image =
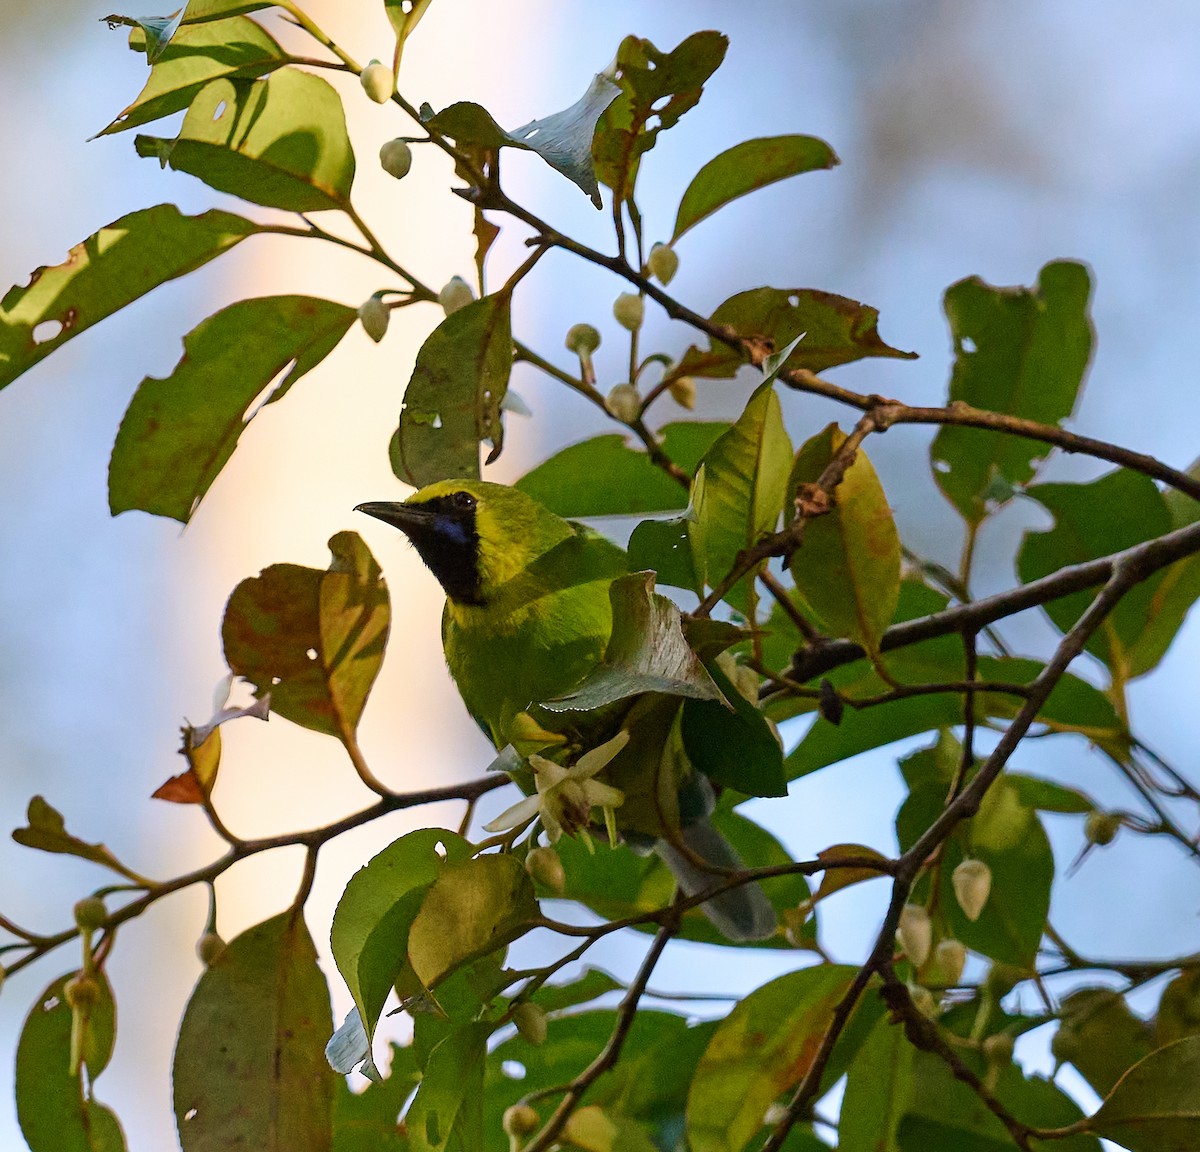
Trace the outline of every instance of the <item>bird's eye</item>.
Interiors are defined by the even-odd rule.
[[[476,503],[475,499],[470,493],[463,491],[453,493],[452,500],[455,507],[462,510],[468,510],[474,508]]]

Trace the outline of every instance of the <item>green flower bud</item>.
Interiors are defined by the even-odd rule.
[[[372,59],[360,74],[360,81],[365,92],[372,101],[382,104],[390,100],[393,94],[395,86],[395,79],[390,68],[383,64],[378,59]]]
[[[85,1013],[98,1003],[101,997],[101,987],[97,980],[93,977],[80,972],[68,980],[64,986],[64,999],[73,1012],[81,1012]]]
[[[558,852],[551,847],[536,847],[526,855],[525,866],[527,873],[536,881],[557,894],[561,894],[565,887],[565,870]]]
[[[76,902],[73,910],[76,923],[79,928],[86,931],[93,931],[101,927],[108,915],[106,906],[103,899],[97,896],[91,896]]]
[[[1101,846],[1106,846],[1112,843],[1121,827],[1123,822],[1122,817],[1117,813],[1094,810],[1087,815],[1085,823],[1085,836],[1090,844]]]
[[[390,317],[390,310],[377,295],[373,295],[360,305],[357,311],[360,322],[364,330],[371,340],[377,343],[381,341],[386,333]]]
[[[630,423],[637,419],[640,413],[641,399],[637,390],[631,383],[623,383],[615,386],[609,393],[605,402],[607,410],[615,417],[623,422]]]
[[[613,314],[619,324],[629,331],[636,331],[642,326],[644,319],[644,299],[639,295],[632,293],[622,293],[616,299],[613,306]]]
[[[223,954],[226,948],[226,942],[215,932],[207,931],[199,939],[196,946],[197,956],[206,967],[210,965]]]
[[[949,986],[957,985],[962,975],[966,959],[966,948],[958,939],[947,938],[938,942],[935,951],[935,960],[944,983]]]
[[[412,163],[412,152],[410,146],[405,140],[398,138],[387,141],[380,147],[379,157],[381,166],[385,172],[398,180],[402,179],[409,173]]]
[[[580,1108],[571,1114],[564,1126],[562,1134],[566,1142],[587,1152],[614,1152],[618,1133],[615,1125],[599,1106],[592,1105]]]
[[[915,967],[921,967],[929,956],[932,939],[932,925],[927,911],[923,906],[909,903],[904,906],[900,915],[897,931],[897,938],[905,954]]]
[[[914,1005],[920,1013],[929,1019],[936,1019],[939,1014],[939,1007],[937,1001],[930,990],[918,984],[909,983],[907,988]]]
[[[449,280],[439,292],[438,299],[443,308],[445,314],[449,316],[472,302],[475,298],[472,288],[462,277],[456,275]]]
[[[1014,1050],[1014,1038],[1006,1032],[1000,1032],[987,1037],[984,1041],[982,1047],[984,1057],[988,1067],[1004,1067],[1012,1062]]]
[[[647,259],[648,272],[666,287],[674,277],[679,267],[679,257],[672,247],[659,243],[655,243],[652,248]]]
[[[696,386],[694,378],[685,375],[674,380],[668,385],[668,389],[673,399],[681,406],[689,410],[694,409],[696,394]]]
[[[528,1104],[518,1103],[505,1110],[502,1121],[504,1132],[510,1136],[527,1136],[537,1131],[541,1122],[538,1113]]]
[[[568,350],[583,358],[588,357],[598,349],[601,343],[601,335],[595,327],[586,323],[578,323],[571,326],[566,334],[565,345]]]
[[[955,868],[951,879],[956,898],[963,912],[971,922],[977,921],[989,898],[992,876],[989,866],[981,860],[973,859],[965,859]]]
[[[515,1009],[513,1015],[513,1022],[521,1035],[526,1041],[535,1046],[539,1046],[545,1041],[547,1034],[547,1019],[544,1010],[539,1006],[530,1002],[521,1002]]]

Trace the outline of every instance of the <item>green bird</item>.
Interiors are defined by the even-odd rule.
[[[681,699],[652,692],[589,711],[552,710],[539,706],[568,694],[603,660],[613,625],[610,585],[628,572],[625,552],[589,528],[561,518],[518,489],[478,480],[445,480],[422,488],[404,502],[369,502],[355,508],[403,531],[447,593],[441,631],[446,660],[466,707],[498,750],[511,745],[531,766],[513,777],[530,796],[511,810],[513,824],[539,812],[550,839],[588,829],[596,807],[635,851],[653,850],[666,862],[683,893],[693,895],[715,886],[727,872],[745,867],[737,854],[708,820],[715,802],[709,781],[688,762],[677,723]],[[728,939],[762,940],[776,931],[775,911],[758,884],[747,884],[713,897],[701,906],[710,920]]]

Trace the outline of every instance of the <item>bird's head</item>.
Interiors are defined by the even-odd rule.
[[[403,502],[378,501],[361,504],[355,508],[403,531],[454,604],[478,606],[488,603],[491,593],[524,569],[546,545],[570,532],[569,526],[530,497],[515,488],[479,480],[442,480],[419,490]]]

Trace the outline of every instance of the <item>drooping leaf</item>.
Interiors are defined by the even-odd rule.
[[[396,840],[351,877],[333,914],[330,943],[334,959],[358,1009],[369,1042],[384,1003],[407,963],[407,936],[430,884],[435,881],[446,863],[468,859],[473,848],[457,833],[436,829],[419,829]]]
[[[755,190],[795,175],[836,166],[840,161],[827,143],[814,137],[799,135],[790,135],[749,140],[729,148],[703,166],[688,186],[679,205],[672,235],[672,244],[693,226],[731,201]]]
[[[696,1152],[740,1152],[761,1125],[769,1105],[800,1080],[811,1063],[834,1010],[853,978],[854,970],[847,966],[823,964],[780,976],[748,995],[719,1025],[697,1067],[688,1097],[687,1118],[688,1145]],[[832,1081],[845,1069],[831,1062]]]
[[[484,439],[492,443],[489,461],[497,455],[503,440],[499,408],[507,389],[512,361],[510,295],[501,293],[474,301],[445,318],[425,341],[417,355],[412,376],[406,390],[398,428],[391,441],[389,452],[393,471],[400,479],[417,487],[450,477],[476,478],[480,475],[479,446]]]
[[[165,204],[134,212],[104,227],[71,250],[64,264],[36,269],[26,286],[13,286],[0,302],[0,389],[76,335],[142,296],[159,285],[195,270],[259,229],[254,223],[227,212],[212,210],[196,216],[183,216],[175,206]]]
[[[72,1011],[66,1000],[65,985],[74,973],[55,979],[36,1000],[22,1028],[16,1051],[15,1088],[17,1119],[30,1152],[126,1152],[123,1130],[113,1112],[95,1099],[91,1085],[109,1063],[115,1038],[115,1008],[111,989],[102,970],[92,974],[100,993],[89,1012],[81,1051],[90,1086],[86,1093],[80,1074],[70,1074]]]
[[[950,386],[951,401],[1056,425],[1072,413],[1092,351],[1093,331],[1088,312],[1091,283],[1086,265],[1060,260],[1042,268],[1036,288],[996,288],[973,276],[949,287],[944,301],[956,355]],[[1049,450],[1045,444],[1002,432],[947,425],[940,429],[931,447],[934,476],[941,490],[969,524],[979,524],[995,503],[1003,503],[1012,489],[1026,485]]]
[[[234,450],[242,431],[266,404],[281,400],[293,384],[327,356],[358,317],[355,308],[308,296],[277,296],[238,301],[208,318],[184,338],[184,353],[170,377],[146,377],[138,387],[118,431],[109,467],[109,506],[113,516],[134,508],[187,523]],[[269,384],[286,369],[286,373],[266,399],[255,403]]]
[[[173,1065],[174,1107],[182,1152],[215,1152],[238,1147],[253,1148],[258,1152],[324,1152],[330,1145],[335,1076],[325,1063],[323,1048],[332,1028],[328,989],[301,912],[291,909],[237,935],[203,973],[191,997],[181,1024]]]
[[[715,441],[703,458],[703,486],[698,481],[693,492],[695,518],[687,524],[694,558],[698,561],[698,575],[704,584],[715,588],[734,568],[738,553],[777,528],[785,500],[792,448],[783,423],[779,400],[771,382],[761,385],[752,395],[735,424]],[[725,597],[749,616],[754,596],[750,581],[744,576]]]
[[[628,35],[619,46],[614,64],[621,93],[600,119],[593,145],[597,178],[611,190],[618,201],[631,200],[642,155],[654,147],[659,133],[671,127],[699,101],[705,83],[723,61],[729,40],[715,31],[700,31],[688,37],[670,52],[661,52],[648,40]]]
[[[538,500],[558,515],[569,518],[603,515],[625,515],[666,511],[685,507],[689,495],[684,487],[652,462],[648,453],[631,447],[628,438],[618,434],[605,434],[565,448],[524,475],[515,486]],[[662,449],[667,458],[691,475],[712,443],[730,426],[724,422],[671,422],[659,430]]]
[[[333,561],[325,572],[290,564],[276,564],[237,585],[227,605],[222,629],[225,657],[232,670],[252,683],[258,696],[270,692],[273,711],[302,726],[346,740],[355,730],[383,656],[390,619],[389,599],[380,569],[358,534],[343,531],[329,541]]]
[[[131,104],[97,135],[102,136],[126,130],[161,118],[187,107],[206,83],[223,77],[256,78],[284,65],[288,59],[280,45],[256,21],[237,16],[203,23],[184,23],[156,61],[142,90]],[[146,39],[138,30],[131,35],[131,47],[143,47]]]
[[[1150,1054],[1156,1045],[1153,1027],[1133,1013],[1124,997],[1114,989],[1103,987],[1081,987],[1074,990],[1061,1001],[1059,1027],[1053,1042],[1053,1050],[1057,1059],[1070,1062],[1101,1097],[1107,1096],[1127,1070]]]
[[[838,1123],[838,1148],[843,1152],[898,1152],[896,1132],[912,1093],[914,1048],[905,1036],[903,1027],[885,1017],[879,1020],[849,1070]]]
[[[531,122],[509,132],[504,131],[480,105],[468,102],[455,103],[436,115],[427,104],[421,108],[422,123],[431,130],[451,137],[459,144],[493,151],[505,146],[533,151],[552,167],[574,183],[600,208],[601,202],[592,155],[597,122],[619,93],[618,87],[604,74],[596,74],[585,93],[572,107]]]
[[[66,831],[63,815],[36,794],[29,802],[27,813],[28,825],[13,831],[12,838],[18,844],[50,853],[70,855],[94,862],[135,880],[140,879],[120,862],[104,844],[83,841]]]
[[[673,602],[654,591],[654,573],[641,572],[613,580],[609,593],[613,609],[613,625],[604,660],[570,693],[542,705],[552,711],[588,711],[647,691],[677,696],[720,700],[721,694],[683,634],[679,610]]]
[[[336,1087],[331,1152],[408,1152],[409,1142],[399,1123],[399,1118],[404,1105],[421,1080],[412,1049],[392,1043],[389,1075],[380,1083],[371,1083],[361,1092],[351,1091],[345,1079],[340,1077]]]
[[[198,177],[211,187],[254,203],[296,212],[347,208],[355,166],[340,97],[324,79],[299,69],[285,68],[261,80],[222,78],[209,82],[194,96],[176,140],[138,135],[135,144],[140,156],[158,158],[162,164]]]
[[[790,565],[798,599],[826,634],[853,639],[869,652],[876,651],[881,637],[894,618],[900,587],[900,541],[884,490],[865,452],[860,448],[833,492],[831,510],[808,520],[800,548],[793,554]],[[786,486],[789,494],[818,479],[847,438],[833,423],[801,446]]]
[[[1055,525],[1045,532],[1027,532],[1016,561],[1021,581],[1032,581],[1067,566],[1113,553],[1170,531],[1174,526],[1160,492],[1149,476],[1120,468],[1086,484],[1038,484],[1027,491],[1055,517]],[[1159,590],[1166,573],[1160,572],[1137,584],[1125,595],[1089,640],[1086,648],[1104,662],[1123,680],[1150,671],[1163,655],[1184,617],[1178,609],[1168,618],[1161,613],[1164,603]],[[1048,602],[1043,609],[1060,630],[1068,631],[1099,591],[1090,590]]]
[[[772,348],[782,348],[802,333],[804,337],[787,366],[816,372],[869,357],[916,359],[916,354],[889,347],[877,334],[878,310],[850,299],[813,289],[764,287],[740,292],[719,305],[709,320],[730,329],[737,335]],[[724,343],[714,342],[706,352],[693,345],[671,371],[671,376],[732,377],[748,359]]]
[[[408,957],[417,978],[429,989],[468,960],[502,948],[531,927],[541,915],[532,882],[523,867],[510,854],[486,855],[446,866],[427,891],[409,932]]]
[[[406,1116],[405,1123],[412,1148],[421,1152],[436,1152],[447,1147],[454,1138],[455,1146],[465,1149],[482,1148],[483,1090],[483,1074],[487,1040],[494,1028],[489,1022],[464,1025],[454,1030],[433,1049],[426,1064],[420,1085]]]

